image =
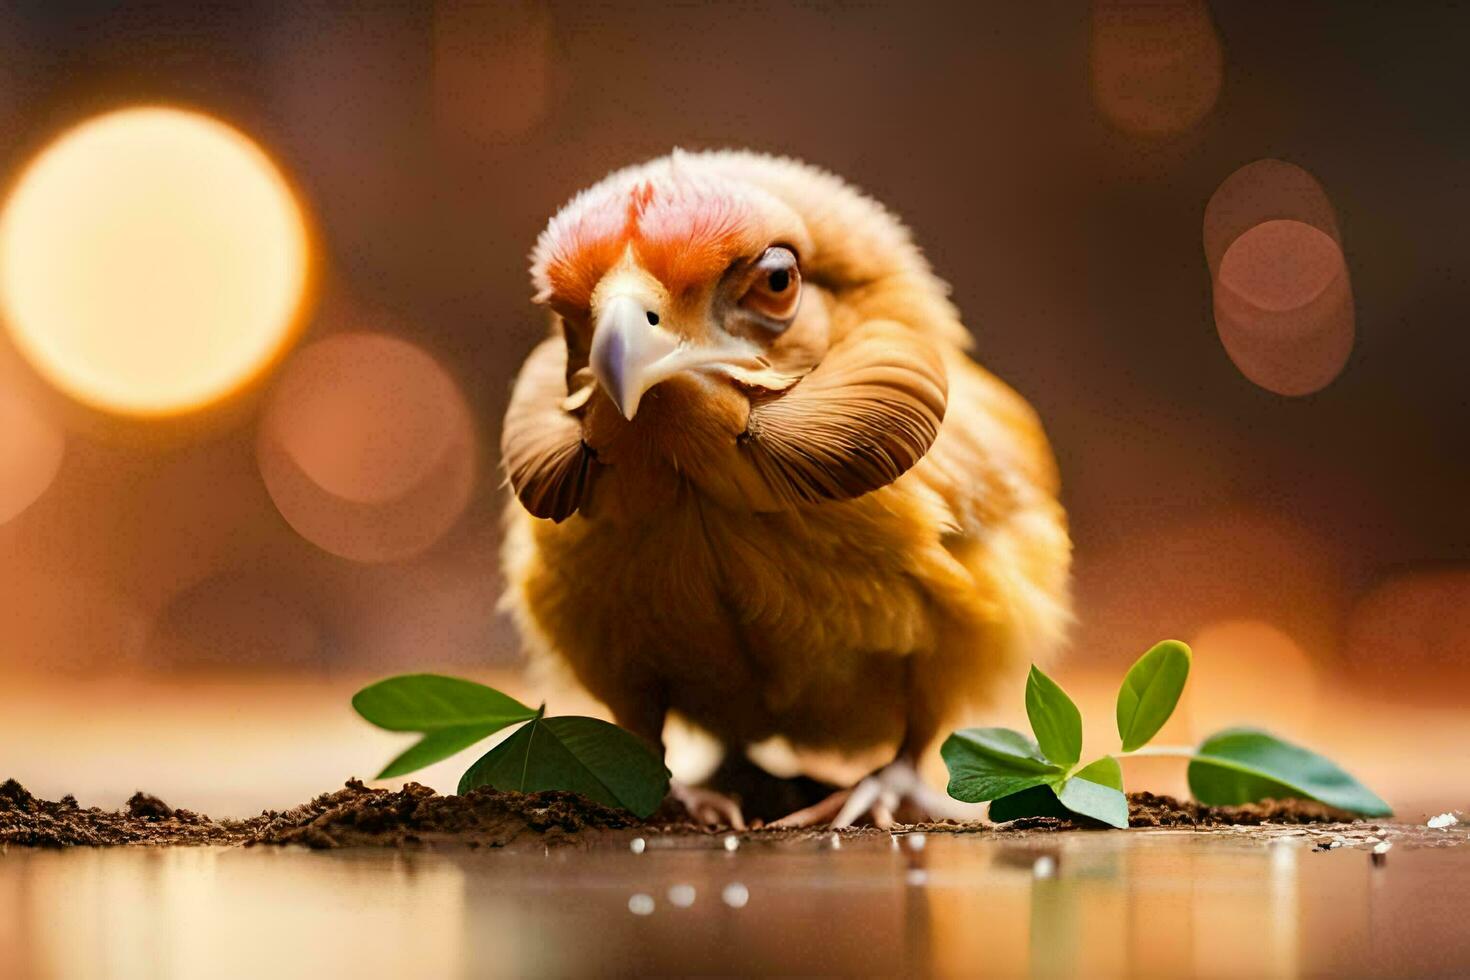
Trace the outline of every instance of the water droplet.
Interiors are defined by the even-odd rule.
[[[830,847],[834,850],[839,850],[842,845],[841,839],[839,833],[833,832],[830,837]]]
[[[1042,855],[1035,860],[1032,868],[1034,877],[1040,879],[1047,879],[1054,876],[1056,869],[1056,859],[1050,855]]]
[[[911,833],[906,836],[907,843],[911,850],[917,851],[921,851],[925,848],[927,841],[925,833]]]
[[[727,885],[722,892],[722,899],[727,906],[734,908],[744,908],[749,899],[749,893],[747,887],[743,884],[736,881]]]
[[[644,916],[652,914],[655,908],[655,903],[652,897],[643,893],[638,893],[631,896],[628,901],[628,910],[636,915]]]
[[[723,842],[724,849],[728,852],[734,852],[739,848],[740,844],[738,837],[733,834],[725,835]]]
[[[637,837],[630,841],[630,849],[633,854],[643,854],[646,848],[646,843],[645,839],[641,837]]]
[[[678,908],[688,908],[694,904],[696,897],[696,889],[690,884],[677,884],[670,887],[667,894],[670,902]]]
[[[918,886],[925,884],[928,879],[928,874],[926,870],[919,868],[910,868],[906,874],[906,881],[909,885]]]

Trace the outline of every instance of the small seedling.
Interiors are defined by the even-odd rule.
[[[1008,728],[971,728],[952,733],[940,750],[950,774],[949,794],[965,803],[991,801],[989,817],[998,823],[1028,816],[1088,817],[1119,829],[1129,825],[1119,756],[1181,756],[1189,759],[1187,774],[1191,793],[1206,805],[1233,805],[1269,799],[1303,798],[1366,816],[1386,816],[1392,812],[1385,802],[1326,758],[1257,729],[1234,728],[1215,733],[1196,747],[1146,746],[1175,710],[1189,673],[1192,653],[1185,644],[1172,640],[1159,643],[1142,656],[1128,672],[1118,693],[1116,717],[1122,751],[1080,766],[1082,736],[1081,713],[1060,686],[1033,665],[1026,686],[1026,709],[1035,740]]]
[[[451,756],[508,727],[521,726],[483,755],[461,776],[457,791],[462,794],[481,786],[524,793],[566,789],[608,806],[625,809],[645,818],[659,806],[668,791],[670,772],[646,741],[614,724],[588,717],[574,716],[545,717],[545,704],[535,710],[490,687],[462,679],[432,674],[415,674],[389,678],[362,689],[352,699],[353,708],[366,720],[386,730],[421,733],[423,737],[391,761],[376,778],[385,779],[406,774]]]

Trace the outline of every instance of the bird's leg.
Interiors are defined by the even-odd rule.
[[[669,795],[682,804],[695,821],[707,827],[728,827],[737,831],[745,831],[746,825],[739,803],[727,795],[706,788],[689,786],[677,780],[670,781]],[[663,732],[667,710],[661,698],[642,698],[623,706],[613,705],[614,717],[620,726],[647,740],[658,749],[661,756],[665,754]]]
[[[739,803],[729,796],[704,787],[689,786],[675,780],[670,783],[670,795],[684,805],[696,822],[711,828],[727,827],[737,831],[743,831],[747,829]]]
[[[915,823],[946,819],[967,820],[973,816],[963,806],[926,785],[918,774],[917,755],[901,748],[894,760],[861,780],[850,788],[836,792],[813,806],[795,812],[770,825],[774,827],[811,827],[829,823],[834,829],[844,828],[863,820],[885,830],[897,823]]]
[[[844,828],[862,820],[885,830],[899,822],[914,823],[948,819],[963,820],[972,819],[972,813],[961,804],[924,784],[918,772],[918,762],[937,734],[940,721],[919,687],[913,683],[911,666],[909,690],[909,711],[904,738],[893,760],[847,789],[836,792],[813,806],[795,812],[774,823],[773,827],[811,827],[829,823],[835,829]]]

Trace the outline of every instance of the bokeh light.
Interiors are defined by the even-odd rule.
[[[1218,99],[1224,72],[1222,49],[1209,11],[1203,0],[1155,0],[1141,4],[1135,0],[1093,0],[1091,63],[1093,92],[1097,106],[1109,121],[1126,132],[1151,135],[1171,134],[1187,130],[1209,113]]]
[[[391,561],[411,557],[432,545],[452,526],[468,504],[476,470],[475,432],[469,409],[453,378],[430,356],[412,344],[384,334],[354,333],[333,336],[301,351],[289,362],[271,396],[259,433],[256,456],[267,487],[281,514],[303,537],[333,554],[365,562]]]
[[[1203,738],[1222,728],[1238,725],[1255,725],[1271,728],[1286,736],[1310,732],[1316,719],[1321,683],[1311,658],[1291,636],[1272,624],[1260,620],[1234,619],[1217,621],[1203,628],[1190,642],[1195,656],[1183,702],[1194,738]]]
[[[1186,641],[1209,624],[1247,619],[1267,622],[1313,652],[1332,648],[1352,593],[1351,579],[1362,572],[1364,557],[1340,534],[1262,505],[1205,507],[1195,503],[1177,519],[1167,518],[1158,504],[1132,514],[1117,506],[1120,517],[1112,534],[1078,553],[1074,583],[1079,608],[1087,611],[1078,623],[1073,648],[1093,658],[1115,656],[1114,666],[1124,668],[1159,637],[1174,636]]]
[[[1289,219],[1310,225],[1341,244],[1335,211],[1324,189],[1314,176],[1299,166],[1278,159],[1266,158],[1241,166],[1222,181],[1208,202],[1203,216],[1203,245],[1212,275],[1217,274],[1226,249],[1246,231],[1268,220]]]
[[[1267,158],[1247,165],[1230,174],[1211,197],[1203,219],[1203,243],[1214,287],[1214,314],[1218,334],[1229,356],[1245,376],[1260,387],[1281,395],[1300,396],[1322,390],[1340,374],[1352,351],[1355,338],[1355,313],[1351,282],[1331,203],[1317,179],[1298,166]]]
[[[61,428],[34,400],[28,398],[24,388],[0,372],[0,525],[12,520],[38,499],[52,483],[61,465],[67,441]]]
[[[163,106],[123,109],[90,119],[60,136],[23,170],[0,215],[0,303],[17,348],[43,377],[77,401],[106,411],[137,416],[171,415],[205,407],[233,393],[259,375],[284,350],[299,316],[308,284],[309,244],[303,214],[280,171],[248,137],[222,122],[199,113]]]
[[[553,34],[550,12],[543,2],[526,2],[511,4],[438,3],[434,9],[433,90],[436,121],[441,137],[451,137],[455,149],[462,152],[482,146],[496,146],[522,137],[543,120],[552,97],[555,80],[552,59]]]
[[[1322,389],[1340,374],[1352,350],[1354,339],[1354,310],[1346,263],[1337,242],[1305,222],[1272,219],[1254,227],[1237,238],[1222,258],[1214,294],[1214,311],[1218,334],[1229,356],[1245,376],[1262,388],[1284,395],[1305,395]]]

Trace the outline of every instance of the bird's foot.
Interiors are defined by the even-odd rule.
[[[743,831],[747,829],[739,803],[729,796],[706,788],[689,786],[674,780],[670,785],[670,795],[684,806],[695,821],[708,827],[728,827],[737,831]]]
[[[817,804],[795,812],[770,825],[785,828],[805,828],[828,824],[836,830],[860,822],[870,823],[882,829],[888,829],[898,822],[913,823],[947,819],[966,820],[973,816],[962,805],[925,785],[911,760],[900,758],[873,773],[850,788],[833,794]]]

